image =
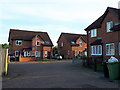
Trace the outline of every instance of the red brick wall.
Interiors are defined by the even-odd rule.
[[[75,42],[77,43],[82,42],[82,46],[72,46],[72,57],[74,57],[74,55],[73,51],[77,50],[77,56],[79,53],[79,51],[83,51],[86,49],[84,48],[87,48],[87,43],[85,43],[81,38],[77,38],[79,39]],[[83,52],[83,56],[84,54],[84,52]]]
[[[45,51],[49,52],[47,53],[48,55],[47,54],[48,58],[51,58],[52,54],[52,47],[44,46],[43,49],[43,53],[42,51],[43,55],[43,60],[45,57]]]
[[[107,21],[111,21],[112,20],[113,21],[113,25],[115,25],[116,22],[120,22],[118,19],[113,13],[109,12],[108,13],[104,20],[102,24],[102,27],[101,28],[97,28],[97,37],[95,37],[91,38],[91,33],[88,33],[87,31],[88,37],[88,48],[89,52],[88,50],[88,56],[91,57],[91,48],[90,44],[96,40],[97,40],[98,37],[101,37],[102,38],[103,46],[103,57],[108,58],[111,56],[107,56],[106,53],[106,44],[110,43],[114,43],[115,47],[115,57],[119,58],[117,57],[119,57],[118,52],[118,46],[119,36],[118,31],[114,32],[107,32],[107,24],[106,26]]]
[[[70,53],[70,55],[68,55],[68,51],[69,49],[71,54],[72,49],[70,44],[69,43],[64,37],[65,36],[61,36],[61,37],[58,43],[58,53],[63,56],[65,56],[63,57],[67,59],[68,58],[72,58]],[[63,43],[63,47],[61,47],[61,43]]]
[[[71,43],[68,42],[64,37],[65,36],[61,36],[61,37],[58,43],[58,50],[59,54],[64,55],[65,60],[66,59],[70,59],[74,57],[73,52],[75,50],[79,51],[83,51],[85,48],[86,46],[87,48],[87,44],[80,38],[77,38],[79,39],[75,42],[78,43],[79,43],[80,39],[81,41],[83,46],[82,47],[80,46],[71,46]],[[63,47],[61,47],[61,43],[63,43]],[[68,54],[68,49],[70,52],[69,56]],[[79,53],[78,51],[77,54]],[[83,54],[84,54],[84,53],[83,52]]]
[[[33,56],[35,56],[35,51],[42,51],[42,47],[41,43],[45,42],[38,36],[38,37],[35,36],[32,40],[32,46]],[[40,41],[40,46],[36,46],[36,41]],[[39,56],[42,56],[42,52],[41,55]]]
[[[41,45],[41,43],[45,42],[39,36],[36,38],[36,36],[32,40],[32,41],[24,41],[23,39],[22,44],[21,46],[16,46],[16,40],[14,40],[13,41],[10,39],[10,47],[9,47],[9,53],[15,55],[15,52],[17,49],[18,51],[22,51],[23,50],[23,47],[32,47],[32,51],[33,51],[33,56],[35,56],[35,49],[36,51],[40,51],[40,53],[41,54],[40,57],[38,59],[43,59],[45,56],[44,56],[44,53],[45,51],[44,50],[49,51],[49,52],[52,52],[52,47],[51,46],[43,46],[43,45]],[[34,58],[33,57],[22,57],[22,61],[28,61]],[[38,40],[38,41],[40,41],[40,46],[36,46],[36,41]],[[51,54],[50,57],[51,57]],[[43,49],[45,49],[43,50]],[[16,59],[17,60],[17,58]],[[52,54],[52,53],[51,53]],[[26,59],[26,60],[25,60]],[[20,60],[19,60],[20,61]]]
[[[35,57],[23,57],[19,56],[19,62],[23,62],[34,61],[35,59]]]

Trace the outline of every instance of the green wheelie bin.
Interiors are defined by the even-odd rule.
[[[110,63],[112,62],[107,62],[107,65],[109,73],[109,78],[112,80],[119,79],[120,77],[120,62],[114,62]]]

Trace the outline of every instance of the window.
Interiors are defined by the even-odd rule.
[[[75,50],[75,56],[77,56],[77,50]]]
[[[40,57],[40,51],[35,51],[35,57]]]
[[[63,43],[61,43],[62,48],[63,47]]]
[[[31,56],[30,51],[27,51],[27,56]]]
[[[33,52],[31,50],[31,56],[33,56]]]
[[[68,50],[68,55],[70,55],[70,50]]]
[[[20,51],[15,51],[15,57],[19,57],[20,53]]]
[[[21,46],[22,44],[22,40],[16,40],[16,45]]]
[[[49,44],[50,42],[49,41],[45,41],[45,44]]]
[[[106,44],[106,55],[114,55],[115,50],[114,49],[114,43],[109,43],[111,44]]]
[[[45,57],[47,57],[47,51],[45,51]]]
[[[92,31],[91,29],[91,37],[96,37],[97,35],[97,29],[93,29]]]
[[[32,51],[24,51],[24,57],[28,56],[32,56],[32,54],[33,56]]]
[[[81,51],[79,51],[80,56],[82,56],[83,52]]]
[[[91,46],[91,55],[102,55],[102,46],[100,45],[94,45],[96,46]]]
[[[113,27],[113,23],[114,22],[110,21],[108,22],[107,23],[107,32],[111,32],[111,30],[109,30]]]
[[[28,56],[27,55],[27,51],[24,51],[24,57]]]
[[[40,46],[40,41],[36,41],[36,46]]]
[[[77,44],[73,41],[71,41],[72,44]]]
[[[79,46],[82,46],[82,42],[79,42]]]

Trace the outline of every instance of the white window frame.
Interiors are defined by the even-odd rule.
[[[79,46],[83,47],[82,46],[82,42],[79,42]]]
[[[115,55],[115,48],[114,43],[108,43],[110,44],[106,44],[106,55]],[[114,49],[112,50],[114,50],[112,54],[111,52],[110,45],[113,44]],[[107,54],[107,46],[109,46],[109,52],[111,53]]]
[[[22,45],[22,41],[23,40],[16,40],[16,44],[17,46],[21,46]],[[19,44],[20,41],[21,43],[21,44]],[[17,43],[17,42],[18,42],[18,43]]]
[[[97,37],[97,29],[92,29],[91,32],[91,37]]]
[[[35,51],[35,57],[40,57],[40,51]]]
[[[61,43],[62,48],[63,47],[63,43]]]
[[[113,26],[113,21],[108,21],[107,24],[106,28],[107,26],[107,32],[113,32],[110,30]]]
[[[27,51],[27,56],[31,56],[31,52],[29,51]]]
[[[102,55],[102,45],[94,45],[92,46],[91,47],[91,55]],[[100,49],[101,49],[101,50],[100,51]]]
[[[20,56],[16,54],[21,52],[18,51],[15,51],[15,57],[19,57]]]
[[[41,41],[36,41],[36,45],[36,46],[40,46],[40,42]],[[39,45],[37,45],[38,42],[39,42]]]
[[[49,56],[48,55],[48,51],[45,51],[45,57]]]
[[[28,56],[27,55],[27,51],[24,51],[24,57]]]

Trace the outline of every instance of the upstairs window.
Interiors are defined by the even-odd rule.
[[[77,44],[73,41],[71,41],[72,44]]]
[[[40,46],[40,41],[36,41],[36,46]]]
[[[111,32],[111,30],[109,30],[113,27],[113,23],[114,22],[110,21],[108,22],[107,23],[107,32]]]
[[[91,32],[91,37],[96,37],[97,35],[97,29],[92,29]]]
[[[50,44],[50,42],[49,41],[45,41],[45,44]]]
[[[79,42],[79,46],[82,46],[82,42]]]
[[[22,40],[16,40],[16,45],[21,46],[22,44]]]
[[[63,47],[63,43],[61,43],[61,47]]]

